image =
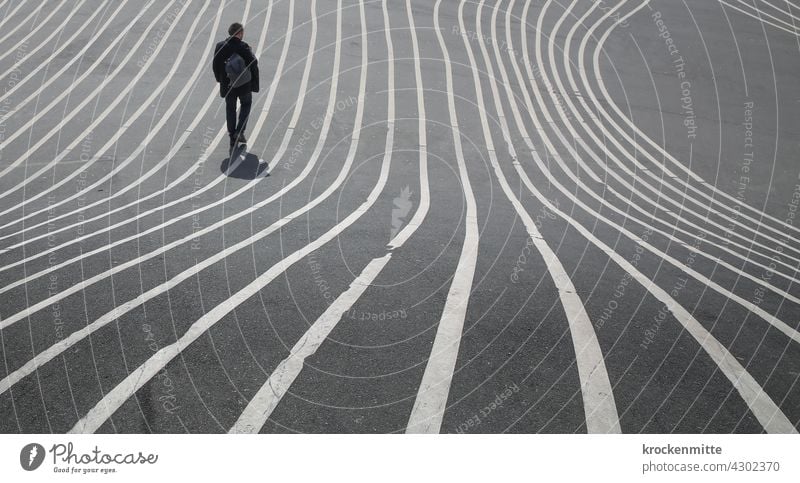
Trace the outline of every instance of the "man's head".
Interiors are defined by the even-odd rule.
[[[229,35],[241,39],[243,38],[243,33],[244,29],[242,24],[237,22],[231,24],[228,30]]]

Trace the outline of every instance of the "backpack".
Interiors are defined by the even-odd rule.
[[[238,53],[233,53],[227,60],[225,64],[225,71],[229,80],[231,87],[236,88],[245,85],[251,81],[251,73],[243,58]]]

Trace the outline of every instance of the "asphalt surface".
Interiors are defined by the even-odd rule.
[[[797,161],[800,135],[800,5],[776,1],[458,1],[148,1],[0,2],[0,340],[0,432],[160,432],[727,433],[796,432],[800,425],[800,241],[800,166]],[[228,157],[223,103],[211,72],[212,49],[232,21],[241,21],[261,68],[261,91],[255,94],[246,147]]]

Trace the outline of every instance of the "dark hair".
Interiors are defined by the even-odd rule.
[[[242,31],[243,31],[243,26],[241,23],[235,22],[230,25],[230,26],[228,30],[228,35],[233,36],[238,33]]]

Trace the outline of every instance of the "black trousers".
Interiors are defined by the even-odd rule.
[[[238,133],[244,133],[250,112],[252,101],[252,92],[249,84],[238,87],[229,89],[225,97],[227,126],[232,145]],[[237,122],[237,100],[241,103],[241,107],[238,118],[238,125]]]

